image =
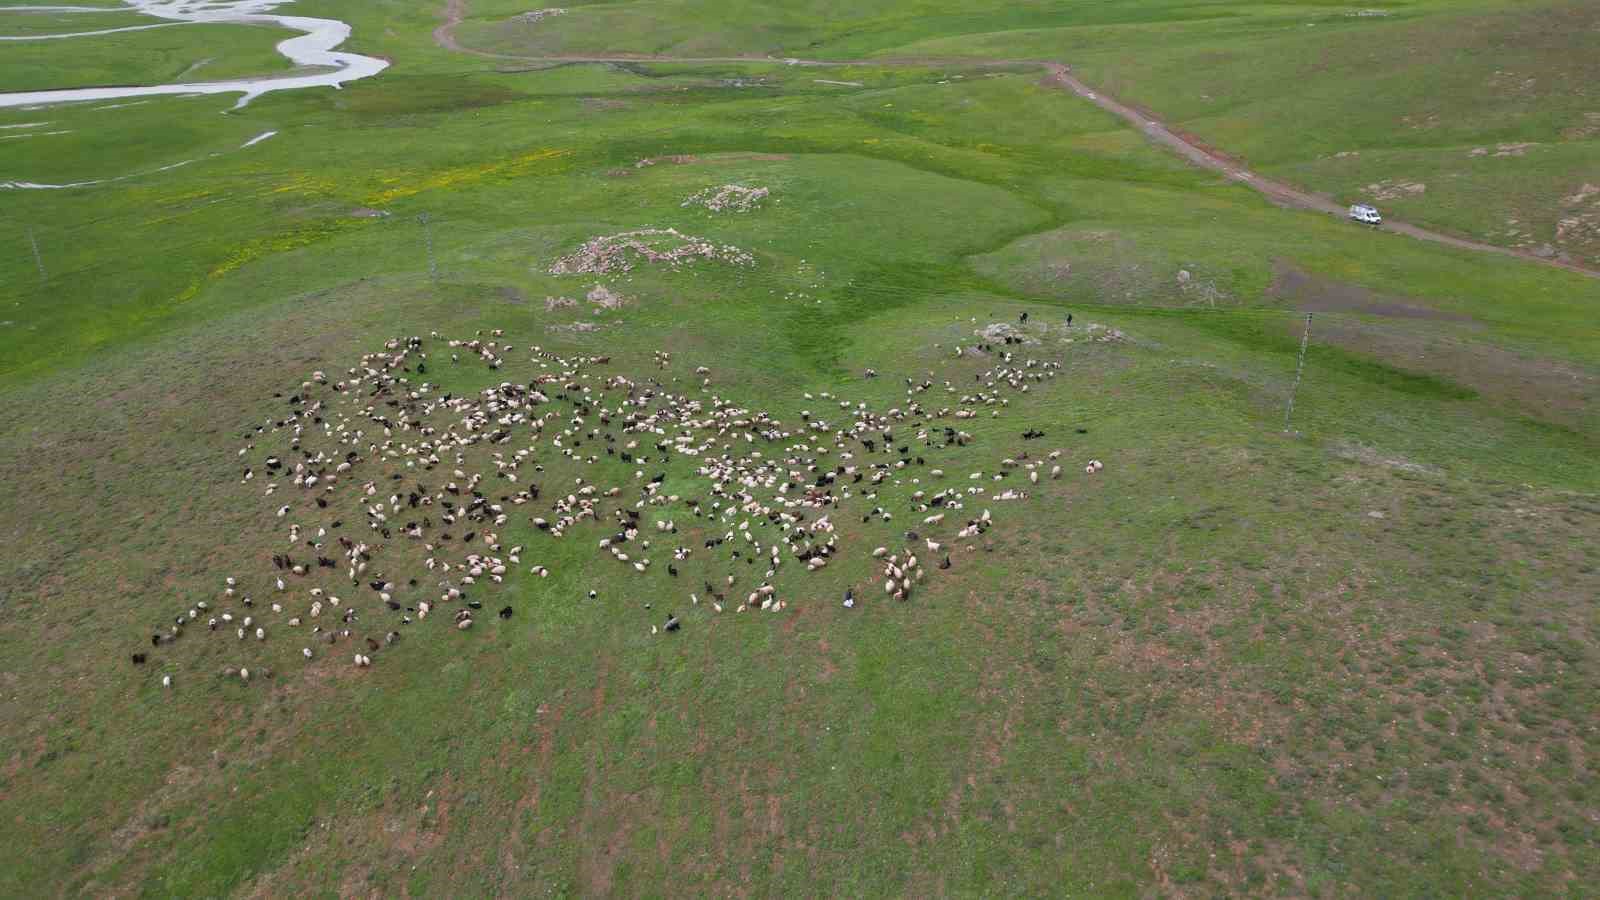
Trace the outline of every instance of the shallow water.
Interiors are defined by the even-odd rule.
[[[277,51],[297,66],[318,67],[326,70],[310,74],[143,86],[101,87],[25,92],[0,93],[0,107],[19,107],[78,101],[92,101],[146,96],[241,93],[237,107],[266,92],[335,86],[377,74],[390,65],[382,59],[334,50],[351,36],[351,26],[338,20],[272,14],[289,0],[127,0],[129,10],[169,20],[172,24],[197,23],[265,24],[302,32],[277,44]]]

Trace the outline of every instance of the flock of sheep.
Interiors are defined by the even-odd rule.
[[[160,649],[194,632],[235,642],[242,658],[273,638],[298,643],[302,660],[341,656],[364,669],[380,651],[444,618],[452,630],[468,631],[481,616],[486,596],[510,578],[549,578],[557,542],[591,542],[598,558],[556,582],[574,600],[609,601],[673,595],[704,614],[782,611],[808,594],[800,574],[820,571],[858,544],[840,539],[840,529],[904,532],[870,554],[881,564],[883,596],[907,601],[931,564],[946,570],[993,525],[992,505],[1024,500],[1038,480],[1062,476],[1061,451],[1016,453],[981,471],[946,473],[937,459],[977,440],[962,427],[982,415],[997,420],[1017,396],[1059,373],[1060,363],[1016,358],[1006,349],[985,345],[956,351],[989,365],[966,386],[929,375],[905,381],[904,397],[892,406],[805,392],[806,407],[790,422],[721,395],[705,366],[676,378],[671,353],[655,353],[656,377],[636,378],[614,371],[609,358],[514,346],[497,330],[465,339],[398,337],[339,373],[316,372],[278,401],[282,412],[248,429],[238,452],[241,484],[261,492],[283,543],[264,576],[222,575],[213,597],[185,602],[148,642]],[[508,365],[523,373],[468,394],[444,391],[431,379],[448,366],[452,382],[484,377],[460,370],[463,363],[483,365],[501,380]],[[272,674],[263,665],[239,663],[222,674],[243,681]],[[1031,428],[1016,438],[1025,449],[1045,433]],[[678,631],[685,619],[670,613],[659,630]],[[859,603],[852,587],[842,601],[850,609]],[[516,611],[506,604],[495,615],[508,620]]]

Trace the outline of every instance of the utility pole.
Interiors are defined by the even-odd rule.
[[[26,226],[26,232],[32,248],[32,252],[39,272],[41,282],[47,281],[48,277],[39,247],[33,230],[31,226]]]
[[[434,252],[433,242],[431,237],[430,218],[428,212],[422,212],[417,218],[423,229],[431,280],[437,285],[438,279],[438,272]]]
[[[1312,317],[1312,313],[1306,313],[1305,324],[1299,354],[1296,375],[1288,400],[1286,409],[1284,429],[1286,433],[1291,430],[1290,425],[1297,391],[1302,379]]]

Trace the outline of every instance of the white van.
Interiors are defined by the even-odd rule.
[[[1378,210],[1373,206],[1365,204],[1355,204],[1350,207],[1348,213],[1350,219],[1364,224],[1377,225],[1382,223],[1382,218]]]

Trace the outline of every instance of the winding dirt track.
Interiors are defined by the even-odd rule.
[[[1070,67],[1058,62],[1021,59],[938,58],[885,58],[858,60],[810,60],[764,56],[686,57],[648,55],[584,56],[580,55],[524,56],[493,53],[463,46],[455,39],[454,31],[465,15],[466,0],[448,0],[444,23],[433,30],[433,39],[443,49],[485,58],[538,64],[629,63],[671,63],[690,64],[761,63],[803,67],[959,65],[973,67],[1041,66],[1047,73],[1045,82],[1066,90],[1129,122],[1147,138],[1175,152],[1195,165],[1218,172],[1254,189],[1278,206],[1320,212],[1343,218],[1347,210],[1330,198],[1255,173],[1219,152],[1194,143],[1155,118],[1093,88],[1071,74]],[[1600,279],[1600,270],[1519,250],[1489,244],[1386,218],[1381,230],[1462,249],[1507,256]]]

